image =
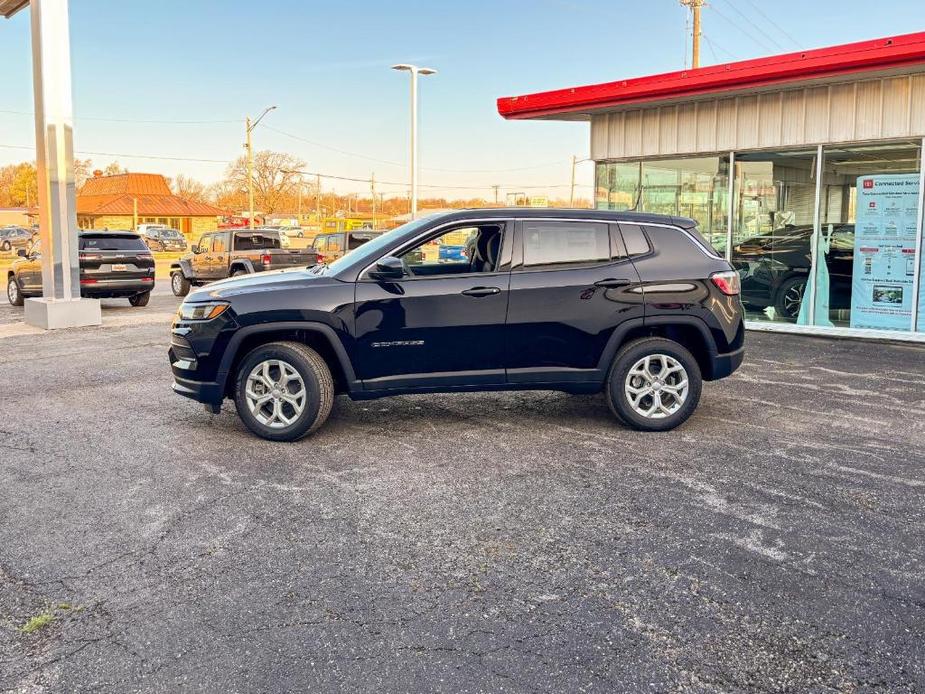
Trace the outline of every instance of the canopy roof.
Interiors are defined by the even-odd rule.
[[[550,118],[555,119],[585,119],[595,112],[618,109],[652,102],[682,100],[709,95],[715,95],[778,85],[794,84],[857,75],[864,72],[881,73],[917,67],[925,70],[925,32],[915,33],[767,57],[597,84],[497,99],[498,113],[508,119]]]

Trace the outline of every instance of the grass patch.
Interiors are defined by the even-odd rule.
[[[51,623],[55,618],[54,614],[47,612],[31,617],[19,630],[24,633],[29,634],[39,630]]]

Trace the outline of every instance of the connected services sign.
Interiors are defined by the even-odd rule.
[[[915,253],[918,211],[919,174],[885,174],[858,177],[857,183],[856,221],[851,300],[851,327],[882,329],[909,330],[911,325],[913,281],[915,273]]]

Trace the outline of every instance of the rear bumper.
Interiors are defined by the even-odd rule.
[[[710,380],[715,380],[727,377],[737,370],[744,360],[745,350],[744,346],[738,349],[728,353],[716,355],[713,359],[712,372]]]
[[[92,277],[95,281],[87,284],[81,283],[81,296],[88,298],[127,297],[151,291],[155,285],[154,277],[147,281],[136,278],[102,278]]]

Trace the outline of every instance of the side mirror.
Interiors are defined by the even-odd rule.
[[[401,279],[406,274],[401,259],[391,256],[386,256],[378,261],[374,270],[368,274],[372,279],[389,281]]]
[[[199,254],[200,252],[200,248],[198,244],[193,244],[190,248],[191,252],[194,254]]]
[[[19,249],[17,252],[18,257],[26,258],[28,255],[27,251],[24,249]]]

